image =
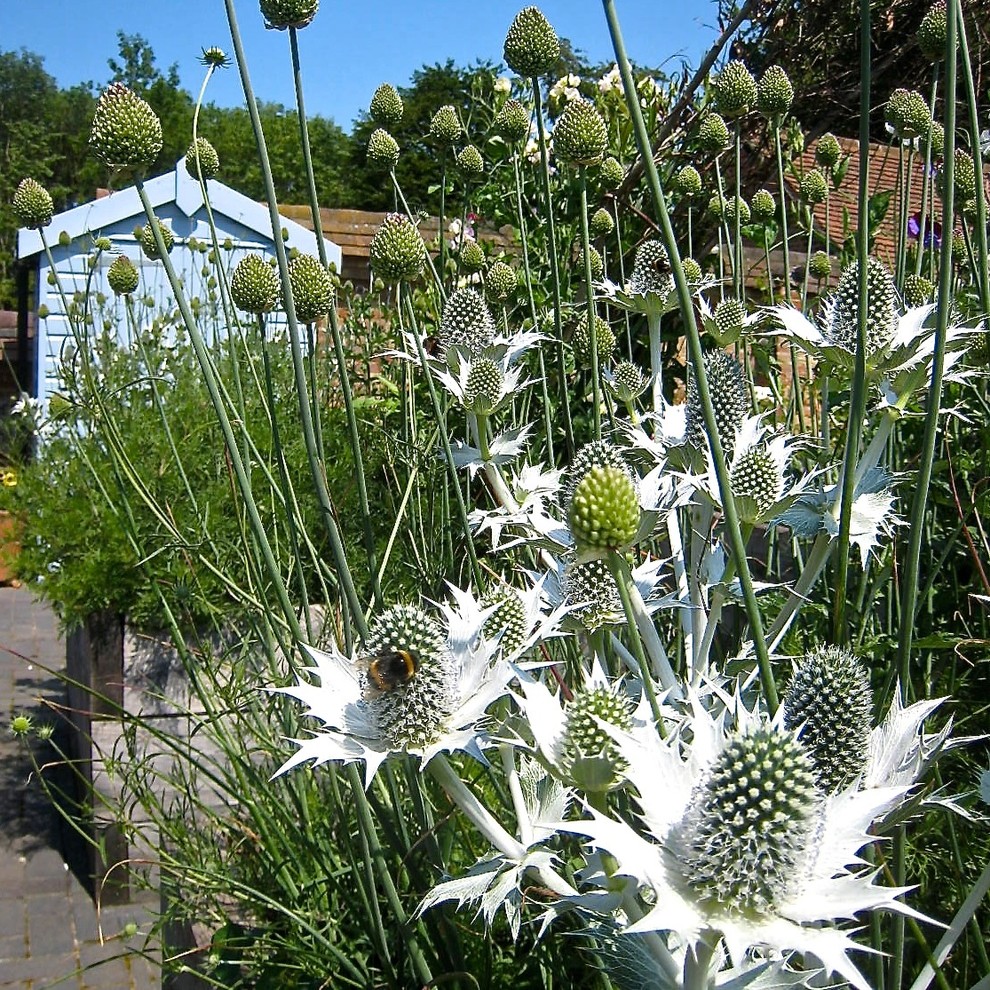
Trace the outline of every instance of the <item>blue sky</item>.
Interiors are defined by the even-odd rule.
[[[363,0],[324,0],[315,21],[299,34],[307,111],[331,117],[346,130],[382,81],[404,86],[416,67],[452,59],[460,66],[479,60],[500,61],[505,31],[526,0]],[[28,49],[44,57],[46,70],[63,86],[91,80],[102,85],[110,75],[106,60],[117,54],[116,31],[142,35],[150,42],[161,68],[177,63],[183,87],[196,94],[204,72],[196,60],[202,49],[214,45],[232,51],[223,0],[121,0],[34,0],[24,3],[0,0],[0,50]],[[642,64],[678,66],[683,57],[695,66],[714,38],[717,7],[712,0],[616,0],[630,58]],[[294,103],[286,34],[266,31],[256,0],[237,0],[236,8],[256,94],[263,99],[290,105]],[[602,5],[596,0],[545,0],[539,5],[554,26],[594,63],[612,59]],[[237,71],[231,68],[212,79],[207,99],[228,106],[243,103]]]

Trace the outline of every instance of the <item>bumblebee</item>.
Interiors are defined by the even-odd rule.
[[[411,680],[418,670],[419,660],[415,654],[407,650],[398,649],[381,653],[368,659],[367,673],[370,684],[380,692],[389,692]]]

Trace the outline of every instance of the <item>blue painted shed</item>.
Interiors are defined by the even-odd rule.
[[[175,307],[175,301],[162,263],[145,258],[135,232],[147,222],[136,188],[129,187],[56,215],[45,232],[51,251],[51,261],[47,258],[39,231],[23,228],[18,233],[18,259],[37,265],[35,312],[47,310],[47,316],[37,321],[30,387],[33,395],[45,402],[58,387],[58,363],[63,348],[72,335],[59,288],[49,282],[52,263],[70,306],[74,293],[88,291],[91,299],[105,297],[104,312],[110,313],[123,339],[126,325],[122,304],[116,301],[106,281],[107,270],[117,254],[126,254],[139,270],[141,280],[135,296],[145,312],[158,313]],[[209,294],[211,235],[200,185],[187,172],[181,159],[173,171],[145,182],[145,190],[157,217],[175,236],[170,258],[183,283],[187,298],[203,301]],[[275,257],[274,236],[284,237],[287,249],[318,256],[315,234],[297,222],[282,216],[279,231],[273,231],[268,207],[213,179],[205,183],[221,249],[218,258],[228,274],[245,254],[253,252]],[[108,238],[113,246],[92,265],[94,240],[99,237]],[[326,239],[327,259],[340,270],[342,260],[340,247]],[[272,324],[284,323],[284,315],[274,312],[269,319]],[[217,326],[215,313],[211,325]]]

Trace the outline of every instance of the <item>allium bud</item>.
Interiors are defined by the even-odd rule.
[[[328,315],[334,302],[335,288],[331,274],[318,258],[305,254],[299,254],[289,263],[289,275],[296,318],[303,323],[311,323]]]
[[[967,152],[960,148],[956,148],[954,154],[954,190],[957,203],[964,204],[971,200],[975,200],[977,193],[977,173],[973,157]]]
[[[801,729],[800,741],[811,757],[818,783],[824,793],[829,794],[852,783],[865,766],[872,723],[872,694],[866,669],[851,653],[841,647],[827,646],[812,651],[799,663],[783,700],[785,726],[792,730]]]
[[[734,298],[725,298],[718,303],[715,309],[713,319],[714,328],[713,335],[718,345],[722,347],[735,343],[741,336],[745,324],[746,308],[742,302]]]
[[[832,264],[829,255],[823,251],[818,251],[813,253],[809,261],[809,275],[819,281],[823,281],[831,277]]]
[[[753,196],[750,204],[751,210],[751,215],[754,222],[764,224],[775,218],[776,212],[776,203],[772,194],[767,189],[759,189]]]
[[[319,0],[260,0],[260,8],[267,27],[280,30],[291,28],[300,29],[308,25],[314,18],[319,8]]]
[[[210,179],[215,178],[219,171],[220,165],[218,153],[211,143],[205,138],[199,137],[190,145],[185,157],[185,167],[187,172],[193,179],[197,179],[201,176],[204,181]],[[197,154],[199,165],[197,169]]]
[[[735,358],[720,350],[704,353],[704,367],[719,437],[723,451],[730,457],[735,441],[735,436],[748,410],[748,400],[744,373],[741,365]],[[695,376],[688,380],[686,399],[686,438],[688,443],[699,450],[705,451],[708,445],[707,433]]]
[[[944,0],[937,0],[925,15],[922,20],[917,33],[917,39],[919,47],[924,57],[932,62],[941,61],[945,56],[947,31],[946,4]]]
[[[819,137],[815,145],[815,155],[816,163],[824,169],[831,170],[837,165],[841,157],[841,147],[837,138],[832,133],[826,133]]]
[[[260,315],[275,308],[280,294],[280,285],[278,273],[274,269],[263,257],[257,254],[250,254],[242,258],[235,268],[230,280],[231,297],[236,307],[246,312]]]
[[[478,243],[474,240],[467,240],[463,245],[460,251],[458,259],[461,269],[469,274],[473,274],[482,271],[486,264],[486,259],[484,251]]]
[[[723,205],[723,217],[727,224],[734,227],[738,214],[738,221],[740,225],[744,225],[750,222],[750,210],[748,205],[745,200],[737,196],[724,200]]]
[[[32,178],[24,178],[18,185],[11,202],[11,206],[18,223],[25,227],[39,230],[52,222],[54,207],[51,195],[42,185]]]
[[[596,238],[606,237],[611,234],[615,226],[614,221],[610,213],[603,208],[600,208],[591,215],[589,222],[589,230],[591,237]]]
[[[928,152],[931,159],[938,159],[943,156],[945,147],[944,140],[944,127],[939,121],[933,121],[930,131],[926,136],[922,136],[922,149]]]
[[[160,255],[151,224],[147,223],[137,233],[137,237],[143,252],[149,260],[160,260]],[[170,228],[159,221],[157,222],[167,254],[171,252],[174,242],[174,235]]]
[[[383,128],[378,128],[371,135],[368,142],[367,155],[369,163],[380,168],[390,171],[394,168],[399,159],[399,147],[393,136]]]
[[[920,307],[930,303],[934,292],[934,285],[929,279],[920,275],[910,274],[905,277],[903,292],[905,304],[910,308]]]
[[[580,166],[596,164],[602,161],[608,142],[607,128],[601,114],[590,101],[583,99],[576,99],[569,102],[563,113],[557,121],[554,130],[554,147],[557,158],[561,161]]]
[[[391,213],[386,216],[376,232],[369,247],[370,264],[374,273],[388,283],[412,281],[417,278],[425,266],[427,255],[425,245],[417,229],[409,219],[401,214]]]
[[[430,137],[443,146],[452,146],[460,138],[462,131],[461,125],[455,108],[451,105],[443,105],[432,117],[429,131]]]
[[[600,252],[594,246],[590,246],[589,251],[589,256],[592,281],[598,282],[603,278],[604,272],[604,260]],[[583,263],[581,269],[582,278],[584,274]],[[583,251],[581,255],[583,260]]]
[[[466,179],[478,179],[484,175],[484,164],[482,156],[476,146],[468,144],[458,152],[456,158],[456,165],[462,176]]]
[[[694,166],[688,165],[680,169],[674,181],[674,186],[677,192],[683,197],[688,198],[696,196],[700,194],[702,190],[702,182],[700,174]]]
[[[587,316],[583,315],[578,321],[573,330],[572,344],[576,360],[579,366],[587,368],[591,366],[591,339],[589,331]],[[599,363],[603,364],[611,357],[616,345],[615,335],[608,323],[601,317],[596,315],[594,319],[596,348]]]
[[[155,162],[163,144],[161,122],[148,103],[119,82],[110,85],[99,98],[94,115],[89,143],[94,155],[109,168],[143,170]]]
[[[137,268],[126,255],[120,254],[112,261],[107,271],[107,282],[112,291],[117,295],[130,295],[137,289],[139,282],[139,273]]]
[[[526,138],[530,131],[530,116],[528,110],[517,100],[509,98],[497,113],[493,121],[492,130],[510,144],[517,144]]]
[[[887,102],[886,119],[900,139],[910,139],[928,134],[932,124],[932,113],[924,97],[918,91],[911,91],[901,88],[894,91]]]
[[[622,165],[613,157],[609,156],[604,159],[600,167],[600,175],[604,186],[609,189],[617,189],[623,182],[625,175]]]
[[[443,309],[439,331],[439,338],[443,348],[461,347],[470,355],[477,355],[490,346],[494,339],[496,331],[494,320],[483,297],[472,287],[459,289],[450,295]]]
[[[529,78],[545,75],[552,69],[560,56],[560,47],[556,33],[541,11],[536,6],[529,6],[518,13],[509,28],[504,42],[503,57],[509,68],[521,76]]]
[[[868,356],[886,348],[895,334],[898,319],[897,294],[892,273],[879,261],[872,257],[868,259],[867,328],[866,343]],[[844,269],[838,281],[829,315],[827,337],[831,343],[851,352],[855,352],[858,338],[859,302],[859,263],[857,259]]]
[[[757,104],[758,90],[756,81],[743,62],[732,59],[712,81],[715,107],[720,114],[729,119],[734,119],[745,114]]]
[[[622,549],[630,545],[636,536],[640,519],[640,507],[635,483],[627,470],[608,466],[592,467],[576,485],[568,509],[568,524],[579,553],[586,550]]]
[[[518,281],[515,271],[507,264],[501,261],[494,261],[490,267],[485,278],[485,289],[487,298],[494,303],[505,303],[516,290]]]
[[[824,175],[819,169],[815,168],[807,171],[802,177],[800,183],[800,194],[802,199],[811,205],[823,202],[828,197],[828,182]]]
[[[562,764],[561,769],[578,788],[586,792],[599,793],[609,790],[621,782],[621,774],[625,764],[613,739],[601,725],[602,721],[628,732],[632,725],[633,706],[627,695],[619,688],[614,691],[605,685],[576,691],[573,698],[565,707],[565,724],[561,748]]]
[[[757,87],[757,99],[756,104],[759,111],[768,117],[775,118],[784,115],[790,108],[793,101],[793,87],[784,69],[778,65],[773,65],[766,70]]]
[[[373,95],[369,109],[371,118],[374,122],[382,127],[388,127],[400,122],[403,116],[404,106],[401,97],[395,87],[388,83],[383,83],[378,87]]]
[[[718,155],[728,147],[730,138],[727,126],[724,119],[718,114],[709,112],[700,124],[698,135],[698,143],[701,150],[710,155]]]

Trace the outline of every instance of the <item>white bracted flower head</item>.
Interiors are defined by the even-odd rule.
[[[866,868],[858,853],[871,840],[870,825],[902,800],[910,784],[842,791],[826,798],[817,787],[812,762],[796,734],[784,727],[782,715],[773,720],[734,701],[735,721],[729,729],[724,709],[711,715],[697,694],[690,695],[690,718],[663,740],[649,719],[644,729],[626,732],[601,724],[615,740],[629,779],[638,792],[640,815],[637,827],[593,811],[591,820],[563,823],[562,829],[588,836],[592,845],[614,856],[618,874],[630,876],[651,893],[649,910],[638,922],[624,925],[626,932],[671,932],[684,947],[719,936],[734,965],[741,965],[756,947],[776,958],[794,952],[816,956],[828,972],[840,975],[859,990],[870,987],[848,954],[859,946],[836,924],[861,912],[884,909],[920,917],[896,899],[909,889],[876,886],[877,871]]]
[[[348,659],[333,646],[328,653],[305,647],[316,665],[303,672],[320,681],[317,685],[304,678],[296,685],[276,690],[297,698],[307,706],[306,714],[319,720],[323,727],[309,738],[294,740],[300,748],[279,770],[279,774],[312,760],[317,765],[331,761],[366,763],[366,786],[382,762],[392,755],[407,753],[420,756],[422,767],[442,751],[463,750],[484,761],[481,749],[489,741],[482,724],[488,706],[507,692],[512,671],[506,658],[497,655],[497,642],[483,636],[484,624],[495,609],[482,607],[470,592],[451,587],[452,603],[439,606],[445,620],[445,629],[417,606],[393,606],[383,612],[371,625],[364,655]]]

